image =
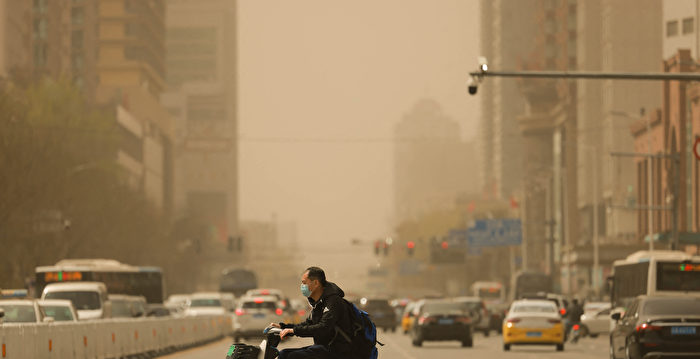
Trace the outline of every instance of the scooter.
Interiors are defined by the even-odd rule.
[[[259,358],[266,359],[273,359],[277,357],[279,353],[277,347],[281,341],[280,334],[283,330],[271,326],[264,329],[263,333],[265,336],[260,345],[256,347],[256,346],[237,343],[232,344],[226,356],[227,359],[255,359]],[[289,336],[293,336],[293,334],[289,334]]]
[[[582,335],[582,328],[581,324],[577,323],[573,324],[570,330],[568,337],[569,342],[574,343],[575,345]]]

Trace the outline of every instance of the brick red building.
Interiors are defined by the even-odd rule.
[[[668,207],[667,209],[655,209],[652,214],[652,227],[649,231],[649,211],[641,207],[638,211],[638,238],[648,240],[650,231],[659,244],[655,248],[669,248],[672,242],[672,234],[674,218],[678,226],[680,249],[695,252],[700,241],[700,194],[699,185],[700,163],[693,154],[693,145],[700,136],[700,85],[691,82],[673,81],[664,81],[663,86],[663,108],[650,113],[632,126],[631,131],[634,138],[635,152],[642,153],[649,153],[649,136],[651,136],[651,153],[668,155],[655,158],[643,157],[636,157],[638,200],[639,206]],[[696,72],[700,69],[691,56],[689,50],[679,50],[674,56],[664,61],[663,68],[665,72]],[[650,201],[648,191],[648,169],[652,172],[652,193]],[[675,156],[678,160],[674,162],[670,156]],[[678,200],[673,201],[675,192]],[[672,211],[674,204],[676,215]],[[647,133],[647,125],[651,129]]]

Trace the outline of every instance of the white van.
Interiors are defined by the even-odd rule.
[[[78,320],[85,320],[111,318],[111,304],[108,299],[108,295],[106,287],[102,282],[63,282],[49,284],[44,288],[41,299],[62,299],[71,301],[78,315]]]

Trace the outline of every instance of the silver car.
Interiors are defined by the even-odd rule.
[[[243,338],[261,337],[265,328],[271,323],[276,323],[284,321],[284,312],[276,296],[265,296],[261,297],[242,297],[235,312],[236,314],[234,322],[234,338],[237,343]]]

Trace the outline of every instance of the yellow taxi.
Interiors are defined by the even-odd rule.
[[[512,345],[555,345],[557,351],[564,351],[564,327],[556,304],[548,300],[518,300],[513,303],[503,323],[503,347],[504,351],[509,351]]]
[[[405,306],[401,319],[401,327],[404,334],[408,334],[411,330],[416,316],[415,310],[418,306],[418,302],[410,302]]]

